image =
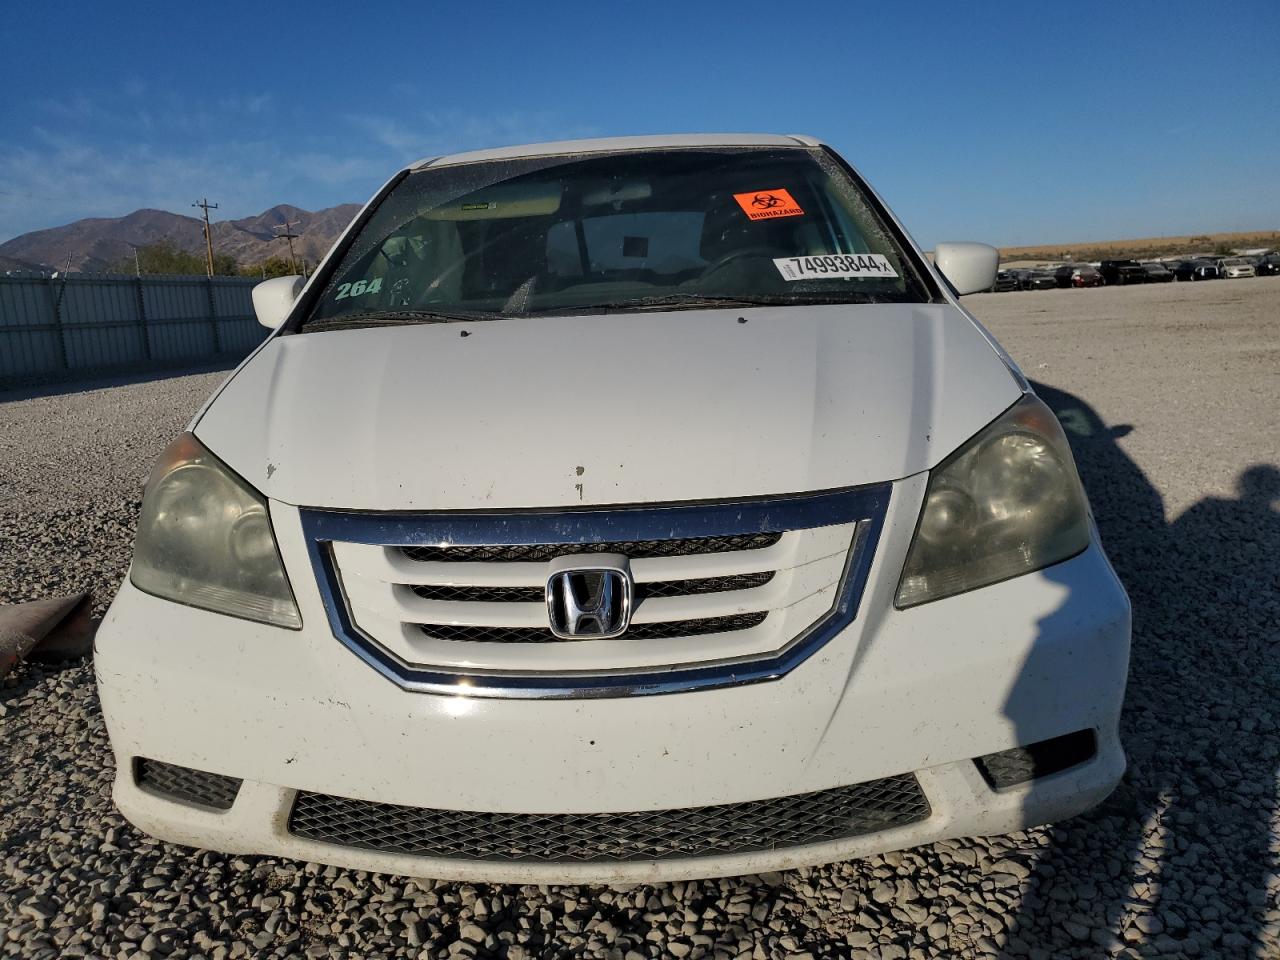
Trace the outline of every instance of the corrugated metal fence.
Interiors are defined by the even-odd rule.
[[[250,291],[258,281],[251,278],[170,276],[105,276],[72,274],[64,277],[0,276],[0,385],[47,378],[70,378],[91,373],[171,367],[241,357],[253,349],[267,334],[254,317]]]

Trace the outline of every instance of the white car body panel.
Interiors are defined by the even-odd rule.
[[[865,306],[852,311],[835,306],[528,319],[361,330],[277,338],[234,379],[196,425],[195,435],[237,472],[273,500],[299,505],[371,510],[543,507],[720,499],[821,490],[899,478],[928,469],[1020,397],[1020,388],[977,329],[952,306],[922,304]]]

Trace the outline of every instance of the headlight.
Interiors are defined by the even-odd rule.
[[[960,593],[1049,566],[1077,554],[1088,545],[1090,534],[1086,500],[1064,433],[1050,409],[1036,397],[1027,395],[935,469],[930,478],[920,519],[904,567],[896,599],[900,609]]]
[[[301,628],[301,619],[277,548],[264,499],[187,432],[168,447],[153,470],[145,489],[131,573],[131,583],[145,592],[180,603],[238,617],[294,629]]]

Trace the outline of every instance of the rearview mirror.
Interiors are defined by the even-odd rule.
[[[996,249],[985,244],[970,242],[946,242],[936,244],[934,261],[937,268],[960,296],[990,289],[995,282],[999,261],[999,254]]]
[[[252,302],[259,323],[269,329],[274,330],[282,324],[288,315],[304,283],[304,277],[294,275],[269,279],[256,285],[252,290]]]

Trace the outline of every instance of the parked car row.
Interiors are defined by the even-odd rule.
[[[1102,285],[1104,281],[1098,270],[1091,265],[1069,264],[1058,268],[1054,274],[1057,287],[1092,287]]]
[[[1243,257],[1234,257],[1221,260],[1218,264],[1220,270],[1225,278],[1233,278],[1252,277],[1256,275],[1255,269],[1251,260]]]
[[[1151,283],[1174,282],[1176,278],[1174,273],[1166,263],[1158,261],[1144,262],[1140,263],[1145,274],[1145,282]]]
[[[1129,259],[1102,260],[1098,268],[1105,285],[1124,285],[1147,282],[1147,275],[1143,267],[1138,261]]]
[[[1012,282],[1013,286],[1006,289],[1029,290],[1049,289],[1057,286],[1055,274],[1046,270],[1031,270],[1021,269],[1010,271],[1001,271],[997,276],[996,288],[1001,287],[1001,275],[1006,276],[1005,284]]]
[[[1174,266],[1173,271],[1176,281],[1194,281],[1218,279],[1222,276],[1216,261],[1206,260],[1188,260],[1179,262]]]
[[[1000,270],[992,288],[993,292],[1139,284],[1280,275],[1280,252],[1257,257],[1192,258],[1168,261],[1140,261],[1132,259],[1104,259],[1098,264],[1066,264],[1053,268]]]

